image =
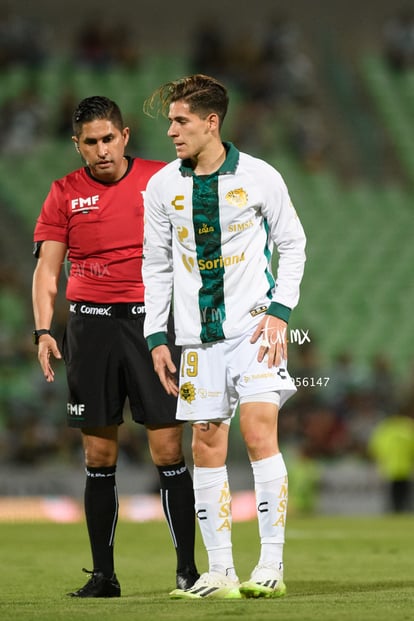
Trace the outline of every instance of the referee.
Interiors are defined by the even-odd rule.
[[[124,126],[121,112],[117,104],[105,97],[94,96],[81,100],[73,115],[73,140],[85,166],[53,182],[36,224],[34,234],[34,253],[38,260],[33,279],[34,342],[38,347],[38,358],[47,383],[55,379],[50,357],[65,360],[69,394],[67,406],[67,425],[81,429],[86,469],[84,505],[93,563],[90,577],[85,586],[69,594],[74,597],[120,597],[121,588],[114,570],[114,538],[118,515],[118,499],[115,475],[119,448],[118,427],[122,423],[125,403],[128,398],[133,419],[146,427],[151,457],[159,472],[162,503],[177,555],[176,587],[190,588],[198,577],[194,559],[195,519],[192,479],[185,463],[182,450],[182,424],[175,420],[176,399],[165,393],[155,372],[143,333],[145,315],[144,288],[141,274],[143,234],[143,196],[149,179],[164,163],[126,156],[125,151],[129,138],[129,128]],[[68,304],[68,320],[60,352],[51,328],[59,280],[66,253],[71,266],[66,289]],[[178,365],[179,350],[173,346]]]

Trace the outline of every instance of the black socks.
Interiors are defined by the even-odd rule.
[[[91,548],[94,571],[101,571],[107,578],[112,577],[114,570],[114,542],[115,532],[118,516],[118,497],[115,477],[116,466],[99,468],[87,467],[86,472],[87,476],[86,481],[84,500],[85,513]],[[172,538],[177,557],[177,572],[196,571],[194,556],[195,528],[194,495],[192,478],[184,462],[168,466],[157,466],[160,480],[160,486],[162,505]]]
[[[84,498],[84,505],[94,567],[94,571],[101,571],[105,577],[112,577],[114,570],[113,552],[115,532],[118,516],[118,499],[115,476],[116,466],[98,468],[86,467],[87,475]]]
[[[188,571],[195,571],[194,551],[195,533],[195,526],[194,495],[192,478],[183,460],[180,463],[168,466],[157,466],[160,479],[160,486],[162,505],[176,551],[177,557],[177,572]]]

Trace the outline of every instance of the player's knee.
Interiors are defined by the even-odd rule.
[[[203,467],[220,467],[224,465],[226,461],[227,451],[225,444],[217,445],[212,445],[204,442],[199,439],[193,441],[192,445],[193,459],[196,466]]]

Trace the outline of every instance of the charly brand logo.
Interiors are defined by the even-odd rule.
[[[184,200],[184,195],[176,195],[174,199],[171,201],[171,205],[173,206],[175,210],[179,211],[184,209],[184,204],[182,203]]]
[[[248,199],[248,195],[246,191],[242,188],[238,188],[230,191],[226,194],[225,198],[228,203],[232,205],[240,208],[246,206]]]

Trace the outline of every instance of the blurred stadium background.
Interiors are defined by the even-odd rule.
[[[413,286],[414,245],[412,241],[414,178],[414,18],[404,3],[376,0],[363,2],[255,0],[254,7],[241,11],[232,0],[211,0],[206,7],[178,1],[155,6],[152,1],[106,3],[74,0],[69,4],[0,0],[0,276],[1,366],[0,389],[0,507],[9,512],[27,497],[80,497],[83,484],[82,459],[79,436],[65,427],[66,384],[61,364],[54,385],[45,385],[31,340],[32,228],[51,181],[80,165],[71,141],[70,117],[79,98],[103,93],[119,102],[132,132],[131,154],[167,160],[175,156],[166,136],[167,123],[144,117],[141,103],[160,83],[194,72],[208,72],[222,79],[231,90],[231,104],[223,135],[242,149],[269,161],[283,174],[308,236],[308,256],[301,301],[291,320],[290,370],[302,385],[280,419],[281,444],[290,466],[292,510],[327,513],[377,513],[396,509],[388,504],[389,477],[383,476],[368,446],[376,428],[397,413],[412,423],[414,415]],[[154,491],[155,477],[142,431],[128,422],[123,426],[119,484],[120,492],[129,495]],[[235,424],[232,431],[229,464],[235,492],[246,488],[246,456]],[[54,333],[62,335],[66,312],[63,287],[54,322]],[[408,447],[403,478],[413,482],[414,449]],[[404,446],[398,442],[389,451],[403,455]]]

